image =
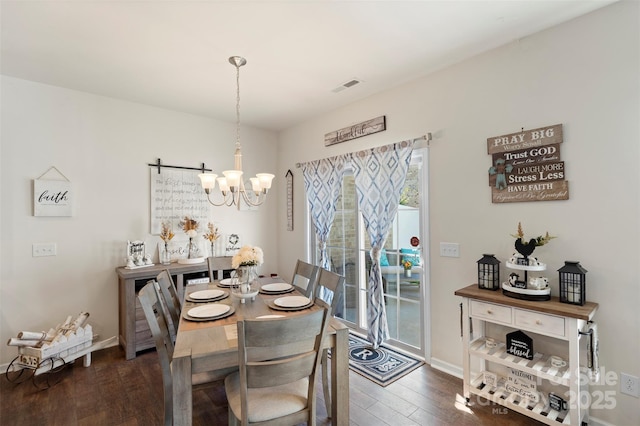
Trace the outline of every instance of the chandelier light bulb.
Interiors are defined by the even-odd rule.
[[[217,174],[211,173],[203,173],[198,175],[201,180],[201,184],[203,188],[207,194],[212,190],[216,187],[215,186]]]
[[[267,190],[271,188],[272,181],[275,176],[273,174],[265,173],[259,173],[256,175],[260,182],[261,188],[265,190]]]

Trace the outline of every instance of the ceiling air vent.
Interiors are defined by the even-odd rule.
[[[354,78],[344,83],[332,90],[332,92],[337,93],[348,88],[350,88],[362,82],[361,81],[361,80]]]

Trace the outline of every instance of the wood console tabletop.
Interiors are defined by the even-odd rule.
[[[551,314],[585,320],[589,320],[600,305],[596,303],[587,301],[584,306],[574,305],[560,302],[558,297],[552,296],[550,301],[529,301],[506,296],[499,290],[495,290],[497,291],[480,289],[477,284],[473,284],[466,287],[456,290],[454,294],[458,296],[500,304]]]

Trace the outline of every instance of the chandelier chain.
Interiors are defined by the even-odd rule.
[[[240,77],[239,79],[240,73],[240,66],[236,63],[236,89],[237,87],[236,94],[236,119],[237,123],[236,132],[236,148],[240,148]]]
[[[228,61],[236,67],[236,147],[234,155],[234,169],[223,171],[224,177],[218,178],[216,174],[212,173],[205,173],[199,174],[203,188],[207,196],[209,203],[215,206],[236,206],[239,211],[242,201],[249,207],[256,207],[262,205],[267,197],[267,193],[270,188],[274,175],[267,173],[259,173],[254,177],[249,178],[251,185],[251,191],[245,190],[245,185],[242,168],[242,158],[240,138],[240,67],[246,64],[246,59],[239,56],[231,56]],[[212,200],[211,193],[218,181],[222,198],[220,202]]]

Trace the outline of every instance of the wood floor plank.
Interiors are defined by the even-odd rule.
[[[419,424],[409,418],[406,413],[396,410],[396,405],[391,400],[389,405],[381,401],[378,401],[368,409],[369,413],[389,424],[396,426],[421,426]],[[409,414],[413,414],[418,408],[412,405],[413,408]]]
[[[144,426],[161,424],[163,419],[163,391],[161,371],[155,350],[141,353],[134,359],[127,361],[121,348],[113,347],[93,353],[91,367],[85,368],[80,360],[62,372],[60,382],[48,390],[40,391],[30,381],[15,385],[0,377],[0,424],[15,426],[69,425],[94,426]],[[539,424],[524,416],[498,406],[477,403],[467,406],[461,396],[462,380],[425,365],[386,387],[382,387],[354,372],[350,372],[350,426],[451,425],[529,426]],[[193,426],[227,425],[227,405],[223,381],[193,391]],[[322,385],[319,381],[316,386],[317,399],[316,408],[318,426],[329,426],[332,422],[327,416],[322,393]]]

